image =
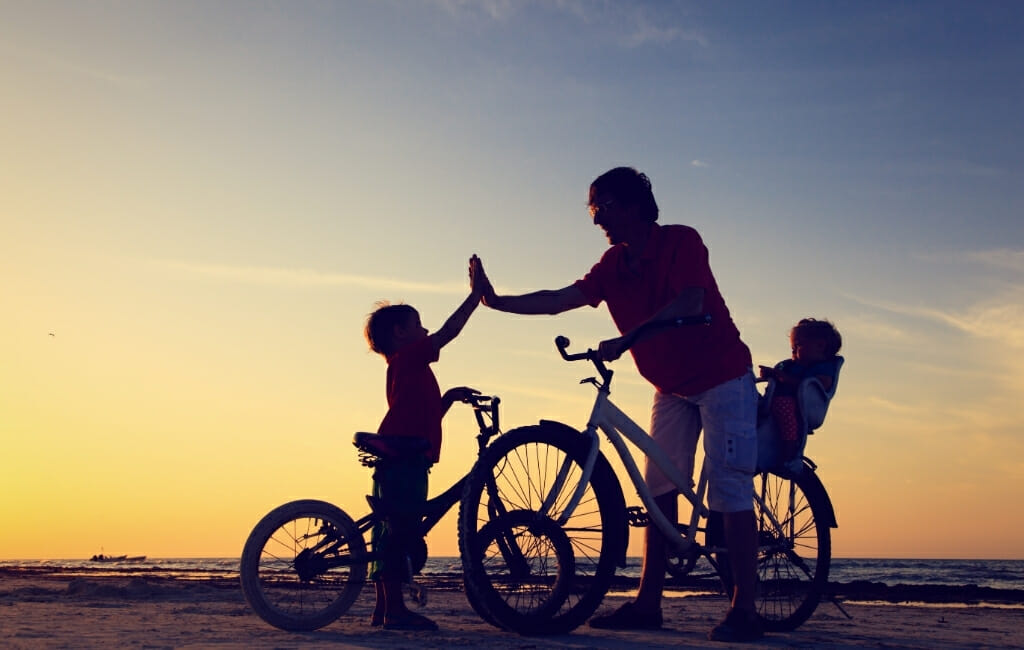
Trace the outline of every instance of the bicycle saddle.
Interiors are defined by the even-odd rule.
[[[373,433],[359,432],[354,435],[353,445],[362,452],[383,459],[393,459],[425,452],[429,450],[431,444],[426,439],[413,437],[399,436],[383,436]]]

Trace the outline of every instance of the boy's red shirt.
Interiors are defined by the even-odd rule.
[[[429,441],[431,446],[427,456],[435,464],[439,459],[442,435],[442,418],[441,393],[435,376],[429,365],[439,359],[439,350],[430,336],[409,344],[387,357],[387,400],[389,409],[378,429],[380,435],[405,436],[423,438]]]

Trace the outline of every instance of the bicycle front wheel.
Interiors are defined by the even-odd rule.
[[[484,610],[486,620],[521,634],[554,634],[568,632],[583,623],[598,607],[609,587],[617,564],[624,559],[627,539],[624,499],[616,476],[605,458],[599,454],[581,498],[571,512],[565,512],[581,479],[590,444],[581,434],[562,424],[545,422],[535,426],[524,427],[504,434],[483,452],[467,479],[460,507],[459,522],[460,548],[464,568],[467,595],[476,610]],[[521,572],[525,565],[515,548],[499,548],[497,538],[486,558],[478,552],[480,533],[487,533],[487,522],[517,511],[528,511],[561,523],[561,527],[570,542],[573,556],[573,573],[556,608],[545,608],[546,617],[510,615],[507,607],[493,608],[495,584],[489,576]],[[499,569],[494,565],[499,562],[522,565]],[[521,625],[522,620],[530,620],[529,626]],[[514,609],[519,606],[503,598]]]
[[[789,631],[795,629],[811,616],[827,586],[831,555],[831,538],[832,512],[824,487],[808,467],[802,473],[794,475],[779,475],[766,472],[755,476],[755,500],[754,507],[759,537],[757,610],[767,631]]]
[[[339,508],[323,501],[303,500],[285,504],[268,513],[256,526],[246,541],[241,558],[240,579],[243,592],[248,603],[261,618],[275,627],[291,631],[306,631],[318,629],[334,621],[348,610],[358,596],[365,582],[367,567],[365,542],[351,518]]]
[[[482,527],[474,539],[471,565],[481,570],[474,575],[474,584],[483,587],[477,591],[483,596],[485,610],[495,621],[501,621],[504,626],[518,630],[528,630],[536,625],[544,625],[559,610],[566,600],[574,573],[574,555],[570,539],[554,520],[531,511],[512,511],[491,520]]]

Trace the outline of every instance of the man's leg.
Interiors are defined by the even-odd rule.
[[[732,608],[753,614],[755,610],[757,540],[756,524],[753,510],[739,512],[723,513],[725,540],[729,555],[729,561],[734,583],[734,591],[732,597]]]
[[[591,627],[606,629],[658,629],[662,625],[661,602],[667,565],[666,556],[667,542],[652,524],[645,528],[643,558],[640,582],[636,599],[613,612],[596,616],[590,623]],[[655,395],[651,418],[650,435],[664,451],[685,476],[692,477],[695,451],[700,431],[699,409],[685,398],[658,392]],[[671,522],[676,522],[678,517],[678,493],[673,483],[652,463],[648,462],[645,471],[645,481],[657,505]]]
[[[644,531],[644,544],[640,583],[634,606],[639,610],[652,615],[660,612],[666,572],[666,556],[667,542],[655,526],[649,524]],[[655,497],[656,504],[671,522],[677,521],[678,507],[678,493],[675,491]]]
[[[753,515],[753,474],[756,468],[757,454],[756,414],[757,396],[752,374],[748,373],[713,388],[695,398],[700,403],[705,437],[704,443],[709,474],[708,498],[710,508],[723,513],[724,535],[734,587],[731,606],[724,620],[709,633],[709,639],[719,641],[753,641],[762,635],[755,607],[757,538],[755,519]]]

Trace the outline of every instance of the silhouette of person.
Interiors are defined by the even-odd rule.
[[[401,590],[402,581],[409,577],[405,559],[409,541],[418,535],[417,529],[428,494],[428,470],[439,459],[442,437],[442,418],[455,401],[465,401],[478,391],[465,387],[451,388],[442,395],[430,364],[438,360],[440,350],[459,334],[480,302],[480,289],[472,288],[468,296],[438,330],[431,335],[422,325],[418,311],[409,305],[383,303],[368,317],[364,332],[370,348],[384,356],[388,365],[386,384],[389,408],[378,429],[378,435],[426,439],[429,444],[425,453],[408,455],[397,461],[378,465],[374,474],[373,494],[386,504],[389,515],[384,526],[375,528],[372,534],[373,549],[381,556],[371,575],[376,587],[376,602],[370,625],[403,630],[437,630],[437,624],[427,617],[411,612],[405,605]]]
[[[801,416],[797,402],[797,389],[801,382],[808,377],[816,377],[826,391],[830,391],[835,381],[837,366],[837,356],[842,344],[841,336],[830,321],[806,318],[799,321],[790,331],[792,357],[777,364],[773,367],[759,366],[760,378],[774,379],[776,383],[771,398],[770,409],[778,431],[783,461],[791,460],[798,452],[800,440]]]
[[[608,362],[621,356],[624,339],[646,322],[709,312],[711,325],[646,333],[630,349],[639,371],[655,388],[650,434],[684,472],[692,477],[697,440],[703,428],[705,453],[710,474],[708,499],[711,509],[720,513],[735,587],[727,617],[708,633],[712,640],[743,641],[758,639],[762,633],[754,604],[757,541],[753,507],[753,478],[757,457],[756,417],[757,397],[750,353],[732,320],[710,268],[707,249],[696,230],[684,225],[658,225],[659,211],[647,176],[627,166],[607,170],[590,184],[588,205],[594,224],[603,229],[611,246],[584,277],[564,288],[516,295],[497,295],[479,259],[471,262],[474,286],[482,285],[484,304],[496,310],[519,314],[557,314],[587,305],[594,307],[605,301],[621,336],[600,342],[599,353]],[[662,626],[661,602],[666,570],[666,542],[654,527],[646,527],[641,578],[636,598],[609,614],[598,615],[589,622],[592,627],[608,629],[654,629]],[[659,508],[673,522],[678,516],[678,490],[653,463],[646,462],[645,479]]]

